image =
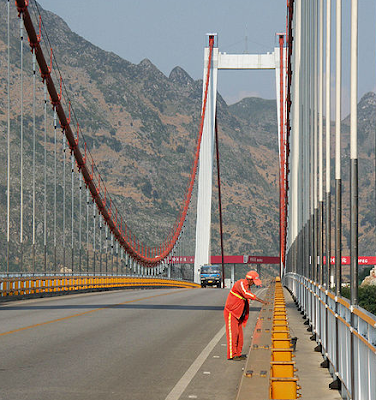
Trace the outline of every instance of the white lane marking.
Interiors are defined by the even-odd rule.
[[[262,294],[267,291],[268,288],[263,288],[260,290],[260,294],[261,292]]]
[[[225,333],[225,325],[219,331],[213,338],[196,359],[189,368],[179,381],[171,391],[165,400],[178,400],[182,394],[194,377],[198,371],[213,349]]]
[[[257,297],[259,297],[263,296],[264,292],[267,291],[267,288],[259,288],[261,289],[257,289],[256,292]]]

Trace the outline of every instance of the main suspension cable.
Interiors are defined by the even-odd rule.
[[[180,234],[187,212],[196,175],[206,108],[212,53],[214,41],[211,37],[209,42],[210,50],[203,104],[202,108],[201,119],[193,168],[189,185],[181,211],[174,226],[174,230],[168,238],[160,247],[160,251],[153,257],[147,252],[146,247],[139,242],[128,228],[126,228],[127,235],[123,234],[122,229],[119,229],[118,218],[113,216],[118,214],[115,206],[116,214],[108,209],[107,205],[103,200],[103,191],[100,190],[101,184],[101,178],[95,174],[97,169],[90,151],[85,149],[85,157],[84,157],[74,136],[70,126],[70,120],[68,120],[64,111],[61,100],[62,88],[67,93],[64,82],[56,61],[55,54],[51,51],[51,56],[54,60],[54,64],[59,72],[58,76],[60,79],[60,94],[57,93],[52,77],[36,35],[35,30],[28,11],[28,3],[23,0],[16,0],[17,7],[23,10],[21,15],[28,33],[31,45],[35,46],[37,59],[43,79],[46,79],[47,87],[55,110],[59,118],[61,126],[63,130],[69,146],[74,155],[79,169],[85,181],[87,187],[99,211],[108,225],[112,234],[112,242],[114,237],[124,249],[134,258],[145,265],[157,265],[170,254]],[[89,172],[87,156],[90,156],[91,160],[92,174]],[[48,36],[42,20],[40,24],[46,34],[47,40],[49,42]],[[65,100],[65,104],[69,104],[69,98]],[[75,118],[74,110],[72,107],[72,114]],[[38,4],[36,5],[40,16]],[[63,238],[64,240],[65,231],[63,231]],[[112,247],[112,258],[113,256],[113,245]],[[129,237],[134,240],[128,240]],[[55,260],[55,269],[57,264]],[[88,246],[86,251],[89,252]],[[87,239],[87,246],[89,243]]]
[[[32,268],[34,274],[35,272],[35,262],[36,228],[36,167],[36,112],[36,59],[35,48],[32,48],[32,57],[33,79],[33,95],[32,118],[33,122],[32,155]]]

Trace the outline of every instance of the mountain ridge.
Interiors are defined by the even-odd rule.
[[[63,20],[40,7],[44,23],[46,27],[80,126],[108,188],[131,229],[149,246],[158,245],[168,234],[178,214],[189,178],[189,171],[192,164],[201,111],[202,80],[195,81],[179,66],[174,67],[167,77],[146,58],[136,65],[112,53],[102,50],[71,31]],[[274,100],[247,98],[229,107],[218,93],[217,110],[220,142],[225,248],[225,254],[252,254],[277,255],[279,242],[278,207],[278,153],[276,104]],[[219,253],[219,231],[217,187],[213,191],[212,253]],[[13,96],[16,99],[17,54],[19,43],[15,33],[11,40]],[[0,76],[5,76],[6,57],[5,27],[0,26]],[[19,111],[13,103],[12,133],[16,144]],[[40,109],[37,116],[38,126],[38,144],[42,148],[42,117]],[[0,113],[1,139],[5,139],[5,114]],[[31,108],[29,104],[25,108],[25,121],[30,129]],[[26,141],[26,164],[30,165],[30,141]],[[52,157],[52,133],[49,129],[48,158]],[[5,181],[1,179],[1,198],[4,199]],[[5,166],[6,153],[2,147],[0,157]],[[17,33],[17,20],[13,14],[12,25]],[[30,85],[31,77],[29,68],[25,81]],[[0,81],[0,90],[5,91],[5,79]],[[375,218],[369,215],[366,220],[370,226]],[[5,0],[0,0],[0,9],[5,6]],[[13,202],[17,215],[16,197]],[[26,234],[30,241],[30,228]],[[2,231],[5,225],[1,216]],[[0,108],[5,109],[4,100]],[[27,187],[28,198],[31,187]],[[39,87],[38,96],[43,93]],[[364,131],[367,138],[370,132]],[[370,248],[371,239],[366,248]]]

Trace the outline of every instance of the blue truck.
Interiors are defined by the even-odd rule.
[[[222,269],[220,265],[205,265],[203,266],[202,266],[200,271],[201,283],[201,287],[205,288],[207,286],[216,286],[217,288],[221,288],[222,274]]]

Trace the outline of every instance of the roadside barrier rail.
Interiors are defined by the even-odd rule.
[[[270,399],[296,399],[301,396],[298,392],[299,387],[298,383],[298,379],[295,374],[296,371],[293,350],[292,339],[290,335],[286,311],[286,305],[283,290],[281,283],[280,278],[276,278],[275,287],[272,330],[271,337],[272,345],[270,367]]]
[[[0,298],[8,297],[32,295],[47,293],[78,291],[97,290],[102,290],[114,288],[151,287],[168,287],[191,288],[200,288],[198,284],[191,282],[166,278],[126,276],[117,275],[111,276],[105,275],[101,276],[79,275],[44,276],[16,277],[0,278]]]
[[[273,313],[274,285],[270,285],[264,299],[270,303],[267,305],[263,305],[259,314],[253,334],[249,354],[239,388],[236,400],[256,400],[269,398],[269,389],[270,367],[272,318]]]
[[[292,293],[309,324],[315,339],[318,344],[317,351],[321,351],[324,358],[322,365],[329,368],[334,380],[330,387],[340,389],[343,398],[358,400],[376,400],[376,316],[357,306],[351,306],[346,298],[336,296],[330,291],[309,279],[295,273],[287,273],[284,278],[284,284]]]
[[[296,399],[301,396],[298,393],[298,379],[295,375],[296,370],[295,366],[292,341],[289,331],[289,327],[286,315],[286,309],[282,286],[279,278],[276,279],[275,285],[271,285],[268,289],[265,299],[269,304],[262,307],[257,320],[245,369],[241,381],[238,393],[236,400],[285,399]]]

